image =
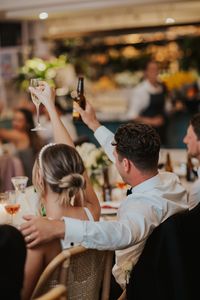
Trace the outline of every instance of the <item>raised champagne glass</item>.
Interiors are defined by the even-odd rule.
[[[47,129],[43,127],[40,122],[39,117],[40,116],[39,109],[41,103],[39,99],[39,98],[32,93],[31,92],[31,97],[32,101],[34,104],[36,108],[36,112],[37,118],[36,120],[37,124],[36,122],[36,127],[32,128],[31,131],[38,131]],[[39,86],[39,82],[42,80],[38,78],[34,78],[30,80],[30,86],[35,88]]]

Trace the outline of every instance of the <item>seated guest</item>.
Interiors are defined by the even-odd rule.
[[[25,216],[27,222],[21,225],[21,229],[30,248],[42,243],[58,238],[63,239],[62,245],[67,248],[71,241],[75,244],[80,244],[87,248],[116,250],[116,261],[113,271],[116,280],[123,289],[128,279],[127,275],[131,269],[137,262],[141,254],[148,237],[157,226],[169,217],[174,214],[188,209],[188,201],[186,191],[175,174],[168,172],[158,172],[158,162],[160,146],[160,141],[158,133],[150,126],[145,124],[133,123],[123,125],[118,128],[115,135],[99,123],[91,106],[87,103],[85,111],[76,104],[76,108],[80,113],[83,121],[95,132],[95,136],[104,148],[111,160],[115,162],[117,168],[121,176],[126,183],[132,187],[132,191],[122,202],[118,210],[116,221],[87,222],[65,217],[61,220],[49,220],[39,217]],[[54,93],[46,83],[41,83],[40,90],[31,88],[31,92],[35,94],[47,108],[54,128],[57,133],[57,137],[63,133],[64,135],[64,130],[56,116],[55,108],[53,104],[54,98]],[[31,234],[31,240],[28,238]]]
[[[188,155],[191,157],[197,158],[199,162],[200,160],[200,113],[199,113],[195,115],[194,115],[190,122],[189,126],[188,127],[187,132],[183,140],[183,141],[187,146]],[[199,201],[200,203],[200,179],[199,179],[194,182],[194,183],[190,189],[189,196],[189,198],[190,208],[193,208]],[[200,174],[200,169],[198,169],[198,177]]]
[[[64,216],[70,217],[82,220],[98,221],[100,213],[100,208],[98,200],[95,194],[86,174],[83,162],[80,156],[74,147],[72,141],[65,128],[64,129],[64,134],[58,134],[57,130],[54,126],[54,139],[60,143],[56,144],[48,144],[42,148],[37,159],[36,159],[33,170],[33,182],[42,203],[45,209],[47,218],[54,220],[60,220]],[[23,300],[29,300],[34,288],[41,273],[45,267],[62,249],[59,239],[57,239],[48,243],[36,248],[28,249],[28,253],[25,270],[25,277],[23,293]],[[37,237],[33,235],[28,236],[29,241]],[[57,114],[55,118],[61,122]],[[68,247],[71,247],[73,244],[69,242]]]
[[[26,255],[26,246],[24,238],[19,230],[12,226],[8,225],[0,225],[0,294],[0,298],[7,300],[21,300],[21,291],[23,286],[24,270]]]
[[[32,170],[36,155],[41,148],[43,144],[44,144],[35,131],[31,131],[31,128],[34,128],[34,124],[31,112],[29,110],[20,108],[16,110],[13,117],[12,124],[12,129],[8,129],[0,128],[0,139],[11,142],[13,143],[16,149],[16,154],[20,159],[22,163],[24,170],[25,175],[29,177],[29,181],[28,185],[31,185]]]

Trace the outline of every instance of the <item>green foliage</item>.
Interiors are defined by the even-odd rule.
[[[49,60],[44,60],[40,58],[35,58],[27,60],[23,66],[19,69],[18,77],[16,78],[16,82],[17,86],[21,88],[23,90],[27,90],[31,78],[39,78],[48,82],[51,86],[55,86],[55,82],[56,72],[58,68],[61,68],[66,66],[67,62],[67,57],[63,55],[61,55],[57,58],[53,58]]]
[[[177,41],[178,45],[179,43],[180,48],[183,52],[183,56],[181,60],[180,61],[180,69],[187,70],[191,69],[192,68],[198,70],[199,73],[200,71],[200,50],[199,52],[200,46],[200,38],[199,36],[193,37],[185,37],[184,38]]]

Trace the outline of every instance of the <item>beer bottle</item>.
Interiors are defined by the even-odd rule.
[[[169,151],[166,156],[165,171],[169,172],[173,172],[173,169],[171,159]]]
[[[195,175],[193,167],[194,167],[190,156],[188,154],[187,158],[186,171],[186,180],[192,182],[190,181],[194,181],[195,179]]]
[[[77,91],[77,95],[75,99],[74,98],[75,103],[76,101],[82,109],[85,109],[86,103],[85,97],[84,94],[84,78],[83,76],[79,76],[78,78]],[[76,121],[81,121],[81,117],[79,113],[79,112],[76,111],[74,107],[73,108],[73,120]]]
[[[106,201],[111,201],[111,196],[112,188],[109,181],[108,168],[104,168],[103,171],[103,184],[102,189],[103,197],[103,201],[108,202]]]

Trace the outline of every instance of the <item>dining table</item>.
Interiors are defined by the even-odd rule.
[[[110,168],[109,178],[112,186],[112,196],[111,201],[104,202],[102,196],[102,190],[100,185],[94,188],[100,203],[101,209],[101,220],[116,220],[117,216],[117,211],[122,201],[126,199],[126,191],[130,186],[124,184],[114,164]],[[187,151],[184,149],[166,149],[162,148],[160,152],[159,161],[159,165],[161,165],[160,171],[164,171],[164,166],[167,155],[169,152],[173,168],[173,172],[177,174],[182,184],[186,189],[189,194],[190,189],[193,184],[194,183],[186,180],[186,173]],[[25,190],[25,192],[18,195],[18,202],[20,205],[20,210],[16,214],[13,219],[14,226],[18,226],[24,222],[23,216],[26,214],[41,215],[41,207],[39,202],[38,195],[35,190],[33,186],[28,186]],[[6,212],[4,208],[5,204],[0,197],[0,224],[5,223],[9,223],[9,216]],[[193,159],[194,166],[198,169],[198,161],[195,159]]]

